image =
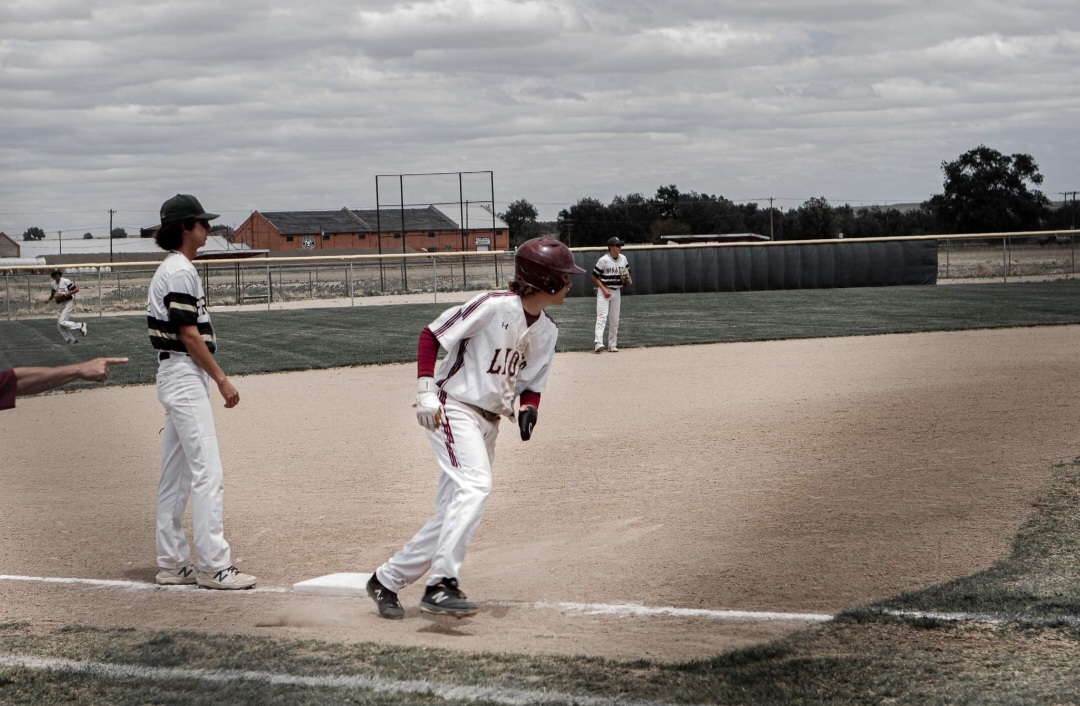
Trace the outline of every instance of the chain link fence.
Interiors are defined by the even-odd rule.
[[[210,307],[279,304],[304,301],[349,301],[381,295],[431,294],[434,302],[439,292],[490,290],[506,287],[513,275],[513,253],[496,252],[453,256],[344,256],[326,260],[314,258],[267,258],[220,261],[196,261]],[[66,276],[79,286],[78,309],[82,314],[131,313],[145,310],[148,286],[159,263],[110,264],[63,267]],[[50,267],[21,267],[2,270],[0,304],[7,319],[55,316],[55,304],[45,301],[50,294]]]
[[[211,307],[258,305],[271,306],[305,301],[355,304],[361,298],[385,295],[430,294],[435,302],[439,292],[492,290],[506,287],[513,274],[513,253],[504,252],[470,252],[451,255],[431,254],[281,258],[197,261]],[[890,240],[938,240],[938,282],[1014,280],[1069,277],[1076,275],[1076,241],[1080,231],[1052,231],[1031,233],[895,238]],[[145,309],[147,289],[158,263],[115,263],[65,267],[65,275],[79,285],[78,308],[81,314],[137,312]],[[0,270],[0,315],[8,319],[55,316],[55,304],[44,302],[50,291],[49,265],[16,267]],[[714,247],[757,247],[761,245],[738,243]],[[801,244],[803,240],[769,244],[773,247]],[[626,252],[632,258],[635,247]]]

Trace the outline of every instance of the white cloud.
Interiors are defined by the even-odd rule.
[[[964,0],[946,6],[927,0],[758,0],[435,0],[427,2],[312,0],[307,2],[130,0],[11,1],[0,9],[0,230],[17,233],[34,224],[52,231],[67,224],[61,210],[101,213],[112,207],[151,217],[162,199],[180,190],[192,191],[238,222],[252,209],[340,207],[374,202],[374,174],[465,169],[495,169],[497,198],[533,200],[546,218],[580,198],[653,191],[670,183],[737,199],[765,196],[919,200],[941,188],[940,162],[979,144],[1035,156],[1050,192],[1079,188],[1076,125],[1080,113],[1080,21],[1071,1]]]

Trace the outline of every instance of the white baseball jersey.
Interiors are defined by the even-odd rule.
[[[207,308],[203,284],[194,265],[182,253],[170,252],[155,273],[149,286],[147,315],[149,336],[154,349],[159,351],[186,352],[186,348],[179,338],[179,325],[196,325],[210,352],[216,352],[216,339]]]
[[[71,290],[75,288],[75,284],[68,278],[61,276],[60,281],[53,280],[51,283],[51,287],[52,291],[61,294],[66,294]],[[57,301],[58,304],[63,304],[64,302]]]
[[[457,400],[502,416],[514,416],[514,399],[527,389],[541,394],[547,381],[557,342],[558,327],[545,312],[529,327],[520,298],[516,293],[506,291],[482,294],[459,307],[448,309],[428,327],[448,352],[436,371],[436,381],[442,392]]]
[[[624,268],[629,269],[628,259],[622,253],[616,258],[611,258],[610,253],[606,253],[599,258],[592,272],[592,274],[602,282],[604,286],[610,289],[622,288],[622,282],[620,274],[620,268]]]

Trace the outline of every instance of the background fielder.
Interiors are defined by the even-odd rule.
[[[63,277],[62,269],[54,269],[50,272],[52,277],[50,297],[45,302],[54,301],[58,304],[57,327],[66,343],[71,344],[78,342],[72,331],[79,331],[85,338],[87,331],[86,323],[78,323],[69,320],[74,307],[74,297],[80,290],[71,279]]]
[[[509,290],[479,295],[461,306],[449,309],[422,331],[418,345],[417,419],[424,428],[440,469],[435,513],[402,549],[376,570],[366,587],[381,616],[395,620],[405,617],[396,593],[430,571],[420,610],[463,617],[474,614],[478,609],[459,588],[458,580],[469,540],[478,527],[492,483],[492,466],[501,417],[515,418],[514,403],[521,397],[517,416],[522,440],[530,439],[542,393],[548,378],[559,329],[543,308],[563,303],[570,286],[570,274],[585,272],[575,265],[571,251],[558,240],[534,239],[519,246],[515,256],[515,275]],[[440,346],[449,351],[435,374],[436,357]]]
[[[607,241],[608,253],[599,258],[592,272],[593,279],[597,286],[596,321],[594,335],[594,352],[601,353],[604,349],[604,329],[607,328],[608,338],[607,350],[611,352],[619,352],[617,345],[618,330],[621,308],[621,288],[632,284],[627,258],[621,252],[624,241],[615,236]]]

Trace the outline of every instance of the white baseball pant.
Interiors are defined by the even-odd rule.
[[[594,336],[594,346],[603,346],[604,329],[607,328],[608,334],[608,348],[616,348],[621,305],[621,288],[608,288],[611,294],[610,298],[604,298],[603,290],[597,287],[596,322]]]
[[[418,580],[430,569],[427,585],[433,585],[443,578],[458,578],[464,561],[467,546],[483,515],[484,505],[492,486],[492,466],[499,423],[499,417],[492,419],[475,408],[448,397],[444,403],[442,428],[426,434],[441,470],[435,504],[435,513],[407,544],[376,571],[377,578],[387,589],[395,593]]]
[[[156,380],[158,397],[167,412],[163,437],[161,471],[157,502],[157,559],[159,568],[176,569],[191,564],[191,555],[182,524],[188,497],[192,496],[192,524],[199,571],[213,573],[232,566],[230,547],[224,538],[223,519],[223,473],[210,398],[210,377],[186,354],[170,353],[168,359],[160,361]]]
[[[71,299],[58,306],[57,327],[65,341],[69,342],[76,340],[75,336],[69,332],[81,330],[81,324],[69,320],[74,307],[75,301]]]

